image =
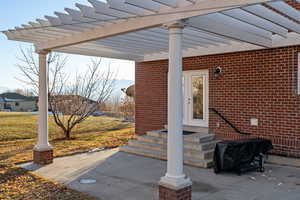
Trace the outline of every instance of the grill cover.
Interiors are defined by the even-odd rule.
[[[257,156],[261,154],[266,154],[269,150],[273,149],[272,141],[265,139],[241,139],[243,140],[229,141],[223,141],[216,144],[214,155],[215,170],[216,172],[233,170],[237,171],[246,164],[250,164],[254,159]]]

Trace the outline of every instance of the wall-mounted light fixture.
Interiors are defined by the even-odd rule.
[[[222,68],[219,66],[217,66],[216,68],[215,66],[214,73],[215,78],[217,78],[222,75]]]

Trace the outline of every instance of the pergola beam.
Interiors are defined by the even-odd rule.
[[[159,27],[159,33],[151,31],[143,31],[131,33],[119,36],[115,39],[119,38],[123,39],[128,40],[128,44],[125,45],[127,46],[133,43],[140,42],[144,48],[151,48],[150,46],[160,47],[163,43],[165,45],[163,48],[164,50],[168,43],[167,31]],[[71,14],[69,15],[64,14],[56,12],[56,15],[61,17],[50,20],[50,24],[54,25],[68,23],[86,22],[91,20],[80,15],[80,11],[78,11],[71,9],[64,9]],[[184,38],[184,48],[195,48],[196,46],[205,47],[209,45],[216,45],[216,41],[207,40],[200,38],[196,38],[194,34],[192,37],[187,34]],[[21,33],[26,37],[32,38],[32,36],[36,36],[40,39],[44,39],[44,37],[46,41],[48,37],[52,37],[48,30],[39,29],[35,30],[21,30]],[[51,28],[57,30],[58,30],[55,35],[56,38],[62,35],[60,30],[65,30],[63,29]],[[146,53],[145,50],[139,50],[140,54]],[[35,24],[35,27],[40,27],[40,24]],[[88,24],[84,24],[91,27],[94,25]],[[26,28],[30,28],[29,25],[26,25]],[[71,29],[66,31],[71,32]],[[150,45],[146,45],[150,43]],[[78,25],[73,25],[76,26]]]
[[[184,36],[188,35],[194,38],[201,38],[207,40],[205,41],[210,41],[218,43],[227,44],[231,43],[230,42],[230,40],[226,38],[220,36],[214,35],[216,34],[209,33],[202,31],[194,29],[190,27],[186,27],[184,30]]]
[[[154,27],[160,26],[171,21],[181,20],[196,16],[222,11],[239,7],[242,5],[261,3],[270,1],[268,0],[230,0],[226,1],[210,0],[206,0],[190,6],[179,8],[172,9],[164,13],[159,13],[163,15],[152,15],[128,19],[127,21],[123,21],[119,22],[119,23],[95,26],[95,28],[83,31],[80,33],[76,33],[69,37],[63,37],[60,39],[51,40],[44,42],[39,42],[36,46],[37,51],[48,50],[73,45],[90,41],[127,33],[149,28]]]
[[[116,53],[109,52],[105,52],[107,51],[97,49],[97,50],[81,47],[65,47],[63,48],[57,49],[54,51],[58,52],[67,53],[71,53],[76,54],[89,56],[104,57],[119,59],[132,60],[143,60],[143,57],[141,56],[132,55],[128,54],[124,54],[115,52]]]
[[[144,34],[131,33],[114,37],[102,39],[102,40],[93,41],[86,43],[82,43],[85,44],[92,45],[100,48],[102,47],[98,45],[104,45],[108,48],[114,49],[120,51],[124,51],[134,53],[142,57],[144,54],[158,52],[167,50],[168,44],[168,39],[166,35],[162,32],[157,34],[157,36],[151,35],[151,37],[147,34],[144,37]],[[18,33],[14,33],[14,35],[20,35],[20,39],[22,37],[28,39],[28,42],[36,42],[35,38],[39,40],[44,40],[51,36],[54,32],[57,38],[58,37],[63,34],[54,31],[49,33],[49,31],[31,30],[26,31],[22,29],[17,27]],[[209,45],[215,45],[217,44],[209,41],[206,41],[200,38],[192,37],[185,37],[183,47],[186,49],[190,48],[205,47]],[[24,25],[25,28],[30,28],[33,26]],[[154,33],[154,32],[145,31],[145,33]],[[38,24],[36,24],[38,28]]]

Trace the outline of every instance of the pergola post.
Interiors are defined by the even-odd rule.
[[[184,26],[180,21],[167,25],[169,32],[169,61],[168,84],[168,136],[167,167],[167,171],[165,176],[161,178],[159,185],[159,200],[191,200],[191,187],[192,183],[190,179],[183,173],[183,137],[182,120],[183,116],[182,87],[182,34]]]
[[[38,52],[39,60],[39,95],[38,108],[39,112],[38,125],[38,140],[37,144],[34,148],[33,153],[34,151],[34,163],[37,164],[49,164],[53,162],[53,149],[51,145],[49,144],[48,139],[48,73],[47,56],[48,52]]]

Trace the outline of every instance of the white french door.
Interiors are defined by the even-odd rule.
[[[183,124],[186,125],[197,126],[208,127],[208,104],[209,100],[208,91],[208,74],[209,76],[208,70],[200,70],[198,71],[184,71],[183,74]]]

